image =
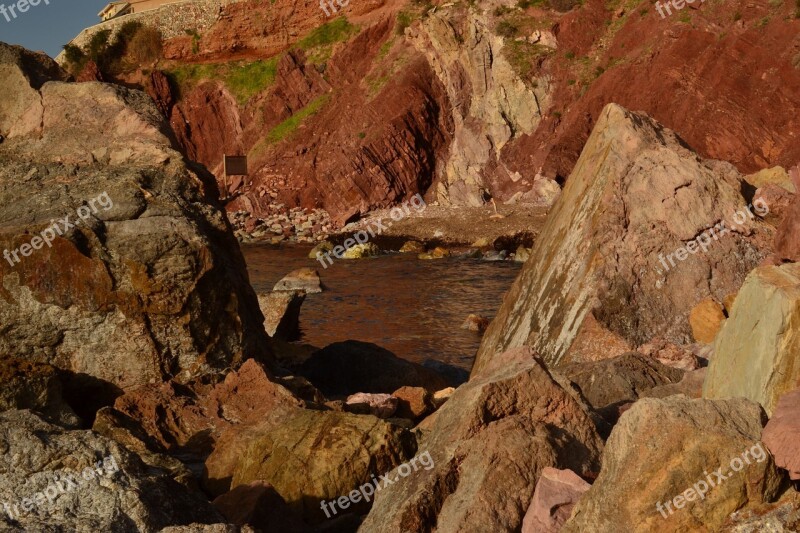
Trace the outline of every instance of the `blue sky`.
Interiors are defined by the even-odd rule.
[[[54,57],[61,51],[63,45],[67,43],[83,29],[100,22],[97,13],[111,0],[47,0],[50,5],[45,5],[45,0],[40,0],[39,6],[28,6],[26,13],[18,13],[16,5],[21,0],[0,0],[0,5],[5,7],[10,23],[3,14],[0,6],[0,41],[12,44],[18,44],[33,50],[42,50]],[[10,11],[12,4],[17,17],[13,18]]]

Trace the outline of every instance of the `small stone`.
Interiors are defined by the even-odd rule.
[[[692,309],[689,316],[689,320],[693,336],[696,341],[708,344],[713,342],[725,318],[722,307],[719,303],[709,297],[704,299]]]
[[[414,387],[406,386],[395,391],[392,395],[399,400],[395,416],[401,418],[409,419],[415,421],[420,419],[434,410],[433,396],[427,389],[420,387]]]
[[[345,410],[357,414],[370,414],[379,418],[384,419],[392,417],[398,408],[399,399],[389,394],[379,393],[357,393],[347,397],[344,406]]]
[[[462,325],[461,324],[461,329],[465,329],[476,332],[481,333],[485,332],[490,323],[489,319],[480,315],[474,314],[470,314]]]
[[[399,251],[402,253],[425,253],[425,248],[423,244],[417,241],[406,241],[402,246]]]

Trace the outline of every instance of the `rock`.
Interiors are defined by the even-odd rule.
[[[483,256],[483,260],[488,261],[501,261],[506,260],[508,253],[505,249],[500,251],[489,251],[485,252]]]
[[[191,524],[186,526],[174,526],[165,528],[160,530],[159,533],[259,533],[249,526],[240,527],[232,524],[214,524],[210,525],[198,524]]]
[[[437,407],[434,400],[434,394],[427,390],[421,387],[411,387],[405,386],[395,391],[391,394],[398,400],[396,416],[400,418],[404,418],[416,421],[421,419],[428,414],[434,411]],[[442,391],[437,391],[437,395]],[[439,396],[441,401],[442,395]]]
[[[775,255],[781,260],[790,261],[796,261],[800,260],[800,196],[795,195],[786,212],[778,228],[775,239],[774,248]]]
[[[764,220],[773,224],[778,225],[785,217],[787,213],[795,195],[789,192],[784,188],[778,185],[771,183],[758,188],[754,194],[752,203],[755,205],[767,205],[769,210],[764,216]]]
[[[294,341],[299,339],[301,335],[299,322],[302,303],[305,299],[305,292],[299,290],[295,291],[283,290],[258,295],[258,302],[264,317],[264,327],[267,334],[271,337],[286,341]]]
[[[488,326],[490,322],[488,318],[478,315],[474,314],[470,314],[461,326],[461,329],[465,329],[476,332],[481,333],[485,331]]]
[[[0,43],[0,93],[16,95],[3,103],[0,132],[13,132],[0,147],[0,202],[4,206],[0,230],[0,248],[16,250],[42,234],[53,240],[12,266],[5,260],[0,267],[0,321],[3,325],[0,350],[4,355],[47,364],[68,372],[63,383],[68,395],[79,389],[88,411],[110,402],[122,391],[174,378],[182,382],[240,365],[246,356],[271,361],[255,294],[248,281],[245,263],[217,194],[212,174],[188,161],[175,148],[168,126],[148,95],[116,85],[60,82],[49,60]],[[24,98],[28,106],[14,122],[11,105],[22,105]],[[34,128],[20,127],[30,116]],[[62,220],[58,236],[52,220]]]
[[[370,477],[384,474],[413,455],[413,438],[408,432],[374,417],[329,411],[316,411],[297,409],[287,414],[268,418],[257,425],[246,428],[235,428],[223,435],[218,445],[206,462],[204,473],[204,486],[211,494],[221,494],[256,481],[268,482],[286,502],[289,507],[311,524],[326,519],[319,502],[349,494],[353,489],[368,481]],[[364,505],[354,505],[355,510],[365,510]]]
[[[441,247],[435,247],[434,249],[428,252],[423,253],[419,254],[418,258],[424,260],[445,258],[450,256],[450,252],[446,249]]]
[[[445,363],[441,361],[433,359],[427,359],[423,361],[422,366],[432,370],[437,374],[444,378],[448,386],[453,387],[457,387],[466,382],[469,378],[469,371],[461,367]]]
[[[341,257],[343,259],[359,259],[378,256],[380,253],[380,249],[373,243],[369,242],[364,244],[357,244],[345,250]]]
[[[562,359],[560,364],[571,363],[592,362],[619,356],[633,350],[632,344],[618,334],[609,330],[594,317],[592,313],[588,313],[585,318],[572,343]]]
[[[663,339],[654,339],[649,342],[639,347],[636,351],[657,360],[664,365],[682,370],[689,371],[695,370],[701,366],[701,361],[694,353],[687,348],[673,344]]]
[[[418,254],[425,253],[425,246],[421,243],[417,241],[406,241],[402,246],[399,251],[402,253],[416,253]]]
[[[246,485],[241,485],[226,493],[217,497],[213,502],[213,506],[231,523],[241,526],[250,525],[265,533],[279,533],[288,532],[297,533],[310,532],[311,528],[306,524],[294,512],[272,486],[267,483],[257,481]]]
[[[531,250],[530,248],[525,248],[524,246],[520,245],[517,249],[514,256],[514,261],[523,263],[527,261],[530,256]]]
[[[433,466],[430,470],[420,470],[377,493],[373,507],[360,529],[361,533],[387,533],[436,530],[441,533],[455,533],[461,531],[520,531],[525,511],[531,501],[536,483],[545,467],[569,468],[585,475],[597,470],[602,443],[588,414],[551,376],[541,361],[535,358],[529,349],[516,349],[495,359],[467,383],[458,388],[434,416],[417,449],[430,453]]]
[[[137,456],[118,444],[91,431],[67,431],[46,422],[30,411],[7,411],[0,414],[0,439],[5,451],[0,457],[0,500],[8,503],[14,520],[5,511],[1,518],[6,530],[45,531],[157,531],[165,527],[198,523],[212,524],[224,521],[201,494],[190,491],[159,471],[147,467]],[[36,493],[47,493],[52,498],[46,499]]]
[[[95,61],[89,60],[79,74],[76,76],[75,81],[79,83],[96,81],[101,82],[105,81],[102,73]]]
[[[399,358],[390,352],[374,344],[357,341],[346,341],[332,344],[316,352],[298,368],[297,373],[305,377],[319,389],[326,397],[345,396],[360,392],[389,394],[403,386],[417,386],[433,391],[445,388],[448,384],[445,379],[434,371]]]
[[[768,185],[776,185],[793,194],[797,192],[795,185],[788,173],[783,167],[777,166],[776,167],[763,169],[750,175],[744,176],[744,180],[756,189],[764,187]],[[771,209],[771,204],[769,204]]]
[[[273,291],[302,291],[308,294],[321,293],[322,289],[318,272],[314,269],[310,268],[302,268],[293,271],[285,276],[273,286]]]
[[[522,533],[557,533],[569,517],[573,508],[581,496],[590,488],[590,484],[570,470],[560,470],[545,466],[537,483],[533,498],[523,520]]]
[[[482,340],[473,369],[474,375],[495,355],[515,346],[531,345],[551,367],[560,363],[589,313],[606,328],[636,347],[657,336],[680,345],[689,333],[688,311],[709,295],[718,301],[738,289],[747,274],[761,259],[773,228],[757,219],[747,221],[749,236],[730,230],[710,241],[705,252],[695,246],[693,254],[682,248],[719,220],[729,221],[747,202],[741,193],[741,177],[730,165],[700,159],[673,133],[643,114],[629,112],[615,104],[608,104],[600,114],[591,135],[535,243],[531,259],[526,262]],[[661,256],[670,268],[666,272]],[[675,255],[680,248],[686,255]]]
[[[692,331],[693,338],[698,342],[709,344],[713,342],[722,324],[725,320],[725,316],[722,306],[712,298],[705,298],[692,309],[689,315],[689,321]]]
[[[254,424],[269,415],[285,412],[303,405],[289,390],[271,381],[264,367],[254,360],[248,360],[238,371],[229,373],[223,381],[212,386],[197,384],[193,388],[171,383],[149,385],[128,393],[117,399],[113,408],[135,421],[147,437],[150,447],[176,453],[187,453],[202,457],[210,453],[218,436],[224,431],[233,426]]]
[[[471,244],[471,247],[476,248],[485,248],[493,245],[493,241],[486,237],[480,237]]]
[[[52,80],[67,81],[67,75],[52,59],[42,52],[31,52],[21,47],[3,44],[0,47],[0,72],[2,72],[2,82],[3,94],[7,95],[0,104],[0,135],[7,140],[17,136],[25,135],[37,131],[41,124],[36,121],[37,116],[41,115],[41,100],[38,92],[45,83]]]
[[[707,373],[707,368],[701,368],[691,371],[687,371],[679,382],[660,385],[644,391],[640,395],[640,397],[666,398],[673,395],[682,394],[690,398],[698,399],[702,397],[703,384]]]
[[[396,412],[398,405],[398,399],[389,394],[380,394],[358,393],[347,397],[343,408],[349,412],[359,414],[369,414],[381,419],[391,418]]]
[[[641,399],[622,415],[606,443],[601,471],[593,485],[577,504],[561,533],[608,531],[644,532],[659,531],[716,531],[732,512],[773,500],[780,490],[781,478],[759,440],[764,417],[762,408],[747,400],[691,400],[679,395],[664,399]],[[720,480],[713,473],[718,467],[724,478]],[[707,481],[719,481],[713,487]],[[705,494],[700,500],[697,490]]]
[[[319,243],[311,249],[307,258],[317,260],[319,254],[331,253],[335,245],[326,240]]]
[[[586,399],[593,408],[598,409],[635,401],[639,398],[642,392],[657,386],[679,382],[684,375],[683,371],[666,366],[647,356],[635,352],[631,352],[615,358],[588,363],[573,363],[561,366],[556,370],[577,385]]]
[[[780,397],[796,387],[800,380],[799,347],[794,325],[800,315],[800,264],[786,264],[779,266],[766,266],[755,269],[747,278],[738,294],[730,316],[723,326],[716,339],[714,356],[710,363],[703,391],[704,398],[719,398],[742,397],[759,402],[771,416]]]
[[[433,401],[434,405],[437,409],[447,401],[452,396],[456,389],[452,387],[448,387],[446,388],[435,392],[433,396]]]
[[[47,421],[60,426],[71,429],[80,427],[81,421],[64,399],[62,385],[55,369],[51,365],[10,358],[1,358],[0,363],[0,411],[23,409],[30,409],[35,411]]]
[[[800,389],[796,389],[783,395],[778,402],[774,414],[765,427],[762,436],[762,440],[772,455],[777,466],[789,472],[790,479],[800,481]]]

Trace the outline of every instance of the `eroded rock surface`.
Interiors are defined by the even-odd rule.
[[[606,443],[600,474],[590,489],[578,503],[562,532],[571,533],[590,531],[629,531],[633,532],[717,530],[733,511],[770,501],[778,495],[782,478],[759,439],[765,418],[762,408],[749,400],[691,400],[680,395],[665,399],[641,399],[622,415]],[[695,490],[694,496],[688,495],[688,501],[673,503],[689,489]],[[724,478],[720,479],[710,474],[719,468]],[[701,499],[697,490],[705,491]]]
[[[0,148],[0,246],[19,258],[0,261],[0,319],[4,326],[0,350],[9,356],[49,364],[71,372],[81,387],[96,386],[106,394],[172,378],[183,381],[239,364],[248,357],[268,358],[269,354],[255,295],[250,287],[244,262],[226,217],[219,205],[212,175],[186,161],[176,149],[167,126],[150,98],[143,93],[96,82],[74,84],[60,82],[58,73],[48,61],[18,61],[19,50],[0,43],[0,64],[7,75],[0,79],[1,93],[19,95],[13,110],[0,116],[0,130],[10,133]]]
[[[363,533],[402,533],[410,531],[430,531],[433,523],[439,533],[453,533],[467,531],[519,531],[540,474],[545,467],[568,468],[585,475],[596,472],[602,443],[585,408],[556,382],[539,359],[528,349],[523,348],[504,354],[467,383],[458,388],[434,416],[432,423],[419,444],[419,450],[430,453],[435,466],[429,470],[420,470],[378,493],[372,510],[359,530]]]
[[[549,365],[559,363],[578,335],[579,329],[590,312],[603,325],[635,346],[658,336],[681,345],[689,339],[688,313],[694,304],[711,295],[719,301],[737,290],[748,272],[764,256],[758,245],[764,246],[773,231],[767,225],[746,215],[744,226],[719,232],[717,239],[710,237],[701,251],[696,242],[691,253],[683,247],[723,220],[729,227],[734,214],[748,204],[740,193],[741,177],[730,164],[701,160],[673,133],[648,117],[609,103],[604,110],[532,251],[532,256],[505,297],[500,310],[484,336],[472,373],[479,372],[496,353],[523,345],[531,345]]]

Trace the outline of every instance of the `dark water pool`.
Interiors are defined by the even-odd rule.
[[[504,293],[510,286],[522,265],[512,262],[489,262],[476,259],[447,258],[436,260],[418,260],[414,254],[396,254],[361,260],[339,260],[324,270],[318,261],[307,258],[310,247],[292,246],[247,245],[243,247],[252,284],[257,292],[270,291],[276,282],[289,272],[299,267],[316,267],[326,289],[323,293],[307,295],[301,311],[302,342],[321,347],[334,342],[352,339],[374,343],[391,351],[400,357],[420,363],[427,359],[433,359],[466,369],[470,368],[480,341],[479,334],[459,328],[468,314],[474,313],[493,318],[499,307]]]

